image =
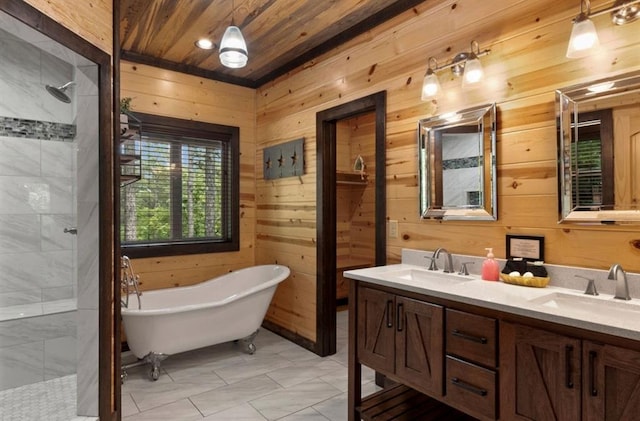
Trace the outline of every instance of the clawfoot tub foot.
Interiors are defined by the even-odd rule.
[[[145,356],[144,359],[145,362],[151,365],[149,373],[149,378],[154,381],[158,380],[160,373],[160,365],[161,361],[162,361],[168,357],[167,355],[160,353],[151,352]]]
[[[254,340],[258,332],[258,330],[255,331],[255,332],[248,336],[242,339],[241,340],[245,348],[245,352],[251,355],[255,354],[256,348],[256,347],[254,343]]]

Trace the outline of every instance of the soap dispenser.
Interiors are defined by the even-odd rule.
[[[491,248],[485,248],[488,252],[485,260],[484,260],[482,265],[481,276],[483,280],[492,281],[498,281],[499,279],[500,270],[498,262],[494,259],[494,255]]]

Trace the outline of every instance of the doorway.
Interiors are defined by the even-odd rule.
[[[374,112],[375,128],[375,169],[374,176],[375,182],[374,253],[376,266],[386,264],[386,162],[385,146],[386,124],[386,92],[382,91],[317,113],[316,119],[317,159],[317,269],[316,348],[316,353],[322,357],[336,353],[336,278],[337,260],[336,256],[337,224],[336,208],[337,196],[337,152],[337,129],[339,121]]]

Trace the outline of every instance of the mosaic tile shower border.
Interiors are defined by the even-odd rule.
[[[0,137],[12,137],[45,140],[69,142],[73,141],[76,135],[76,125],[70,124],[42,121],[7,117],[0,116]]]

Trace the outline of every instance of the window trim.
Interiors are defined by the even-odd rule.
[[[143,244],[125,244],[120,239],[122,253],[132,258],[156,257],[180,255],[227,252],[239,251],[240,219],[239,181],[240,177],[239,150],[239,127],[223,125],[136,112],[132,114],[141,121],[142,132],[207,139],[225,140],[229,142],[231,158],[230,215],[230,232],[231,238],[227,240],[191,240],[168,242],[159,242]]]

